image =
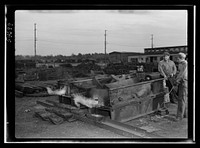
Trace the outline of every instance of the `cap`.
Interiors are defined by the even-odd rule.
[[[171,55],[167,52],[163,52],[165,53],[162,55],[167,56],[165,55],[169,56]]]
[[[183,53],[178,53],[180,59],[181,58],[182,59],[186,58],[186,55]]]

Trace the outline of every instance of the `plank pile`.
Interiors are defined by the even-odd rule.
[[[87,111],[83,109],[81,109],[81,110],[73,106],[61,103],[56,102],[56,101],[47,100],[45,101],[37,101],[36,103],[45,107],[45,109],[41,110],[35,111],[35,116],[41,118],[43,120],[51,122],[49,123],[57,124],[61,124],[66,121],[68,122],[72,122],[77,120],[78,119],[74,118],[74,115],[83,116],[84,116]]]

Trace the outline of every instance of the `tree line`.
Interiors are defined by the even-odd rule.
[[[47,56],[37,55],[36,57],[32,55],[15,55],[15,60],[33,60],[37,59],[39,61],[55,61],[53,62],[59,61],[59,62],[68,60],[72,60],[81,61],[85,59],[91,59],[95,60],[100,61],[105,59],[105,54],[103,53],[92,53],[82,54],[80,53],[76,54],[72,53],[71,56],[61,55],[62,54],[56,55],[45,55]],[[106,56],[108,56],[107,54]]]

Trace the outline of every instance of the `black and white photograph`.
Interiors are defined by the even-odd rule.
[[[14,83],[9,85],[10,77],[6,74],[8,86],[13,87],[13,91],[7,90],[7,97],[5,98],[4,111],[6,130],[4,134],[7,142],[38,142],[45,141],[73,143],[108,143],[112,142],[133,143],[157,141],[176,142],[186,142],[191,143],[195,142],[194,106],[195,100],[192,87],[194,80],[194,68],[191,72],[191,77],[188,78],[189,68],[192,68],[194,53],[194,13],[195,7],[153,7],[96,7],[88,9],[72,7],[63,8],[58,6],[54,8],[43,7],[17,7],[9,16],[9,6],[5,7],[6,13],[5,18],[6,44],[5,51],[8,61],[10,61],[7,55],[12,50],[14,61],[6,63],[7,74],[12,66]],[[13,107],[7,104],[12,101]],[[189,88],[188,79],[191,83]]]

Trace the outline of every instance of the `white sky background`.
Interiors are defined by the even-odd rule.
[[[104,31],[107,30],[107,53],[114,51],[143,52],[145,48],[151,47],[151,33],[154,37],[154,47],[187,45],[187,10],[119,10],[66,10],[60,11],[56,10],[36,11],[31,11],[19,10],[15,12],[15,41],[16,55],[34,55],[34,23],[37,23],[37,55],[57,55],[61,54],[69,57],[72,53],[76,54],[81,53],[83,54],[88,53],[104,53]]]

